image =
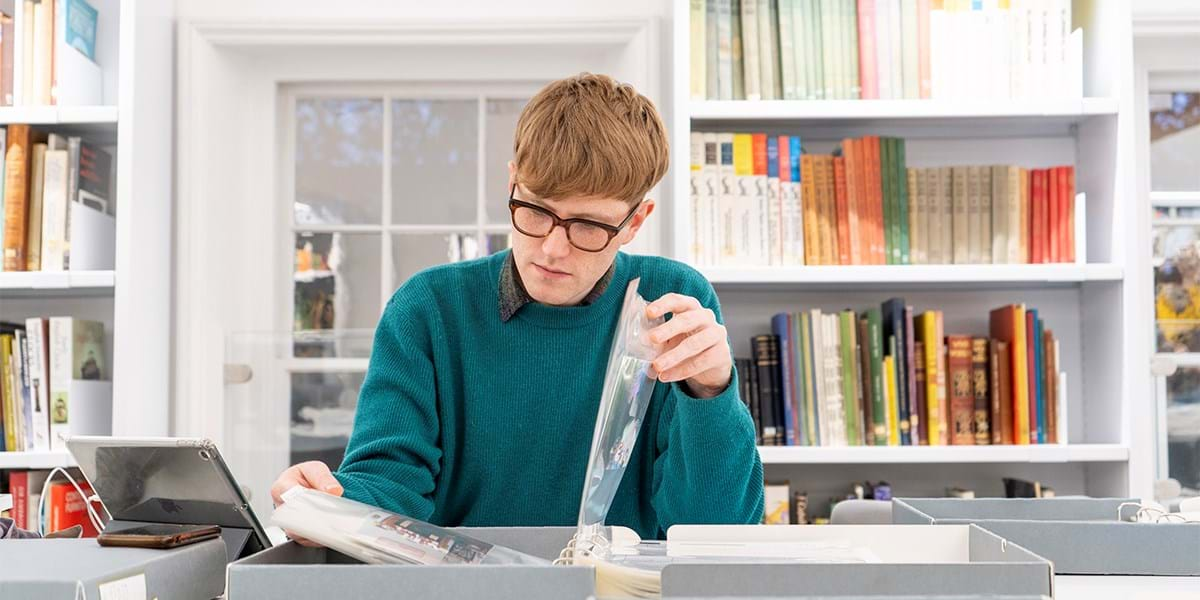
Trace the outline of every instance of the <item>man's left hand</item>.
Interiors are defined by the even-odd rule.
[[[682,381],[690,394],[698,398],[712,398],[724,392],[731,380],[732,360],[725,326],[717,322],[714,311],[705,307],[694,297],[669,292],[646,307],[647,318],[656,318],[671,312],[673,318],[648,332],[650,341],[661,349],[659,356],[652,363],[662,382]]]

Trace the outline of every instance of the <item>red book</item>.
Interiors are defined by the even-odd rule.
[[[860,99],[879,99],[877,64],[875,6],[876,0],[858,0],[857,5],[858,20],[859,66],[861,92]]]
[[[9,473],[9,491],[12,497],[13,506],[12,509],[12,516],[15,526],[24,529],[30,529],[28,517],[28,471],[13,471]]]
[[[951,443],[955,445],[974,445],[973,419],[974,411],[974,397],[972,380],[971,340],[970,336],[947,336],[948,401],[950,405],[950,413]]]
[[[49,497],[46,501],[47,527],[47,532],[56,532],[73,526],[77,524],[83,527],[83,537],[97,537],[97,532],[88,516],[84,499],[70,482],[63,481],[50,484],[48,492]],[[86,495],[91,495],[91,489],[85,481],[79,481],[80,487]]]
[[[1039,375],[1036,365],[1036,344],[1039,343],[1035,336],[1036,326],[1033,312],[1025,312],[1026,328],[1026,347],[1028,408],[1029,420],[1028,429],[1030,444],[1036,444],[1038,439],[1037,381]]]
[[[850,220],[845,158],[841,156],[833,157],[834,186],[836,207],[836,230],[837,234],[838,264],[845,265],[851,264],[850,245]]]
[[[914,443],[921,446],[929,445],[929,422],[925,420],[928,413],[928,389],[925,351],[924,343],[920,341],[915,341],[913,353],[915,394],[919,417],[922,421],[917,433],[917,439]]]
[[[1031,250],[1030,263],[1043,263],[1047,261],[1046,244],[1046,221],[1047,217],[1046,204],[1046,171],[1042,169],[1035,169],[1030,172],[1031,189],[1030,194],[1030,212],[1031,216],[1030,233],[1030,244]]]
[[[1060,172],[1058,167],[1047,169],[1047,202],[1048,212],[1047,227],[1048,233],[1047,262],[1054,263],[1061,262],[1060,251],[1062,245],[1060,237],[1062,224],[1060,195],[1061,191],[1058,181]]]

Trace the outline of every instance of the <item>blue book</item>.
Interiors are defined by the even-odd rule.
[[[771,321],[773,334],[778,337],[779,351],[778,367],[781,374],[783,414],[783,425],[785,444],[789,446],[797,445],[796,432],[794,426],[793,413],[794,409],[793,400],[793,387],[791,363],[789,359],[791,343],[788,324],[788,315],[784,313],[778,313],[772,317]]]
[[[884,339],[894,338],[896,346],[892,353],[896,368],[896,379],[893,383],[897,391],[899,431],[901,445],[912,445],[910,422],[910,409],[908,380],[909,376],[907,366],[910,362],[907,356],[907,337],[905,313],[906,304],[903,298],[890,298],[882,304],[883,327],[882,334]]]
[[[791,175],[791,182],[801,183],[801,171],[800,167],[801,161],[801,142],[800,137],[796,135],[789,136],[789,156]]]
[[[65,7],[65,41],[67,45],[76,49],[89,59],[95,62],[95,46],[98,17],[97,10],[84,0],[63,0]]]

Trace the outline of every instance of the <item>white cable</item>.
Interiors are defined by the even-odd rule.
[[[60,473],[71,483],[83,501],[90,521],[98,533],[105,529],[100,518],[91,503],[99,498],[94,494],[90,495],[86,494],[70,473],[61,467],[55,467],[50,472],[43,484],[36,517],[38,521],[37,531],[39,535],[45,537],[45,508],[49,487],[53,481],[55,474]],[[112,516],[101,501],[100,503],[111,522]]]

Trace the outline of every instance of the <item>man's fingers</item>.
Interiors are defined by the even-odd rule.
[[[668,293],[648,305],[646,309],[646,314],[649,319],[657,318],[668,313],[677,313],[700,308],[701,306],[698,300],[693,297],[675,293]]]
[[[665,323],[654,328],[649,331],[649,338],[652,344],[662,344],[681,334],[689,333],[709,323],[715,322],[715,315],[708,309],[702,310],[693,310],[677,314],[670,320]]]
[[[723,357],[728,351],[720,345],[713,345],[703,352],[685,361],[660,375],[660,380],[666,382],[681,381],[689,379],[720,365]]]
[[[684,339],[674,348],[664,353],[653,361],[653,367],[660,373],[664,373],[675,367],[686,360],[700,354],[707,349],[720,343],[725,343],[725,329],[722,325],[704,329]]]
[[[343,492],[343,487],[332,474],[328,466],[321,462],[317,461],[304,462],[297,466],[307,483],[306,487],[334,495],[339,497]]]

